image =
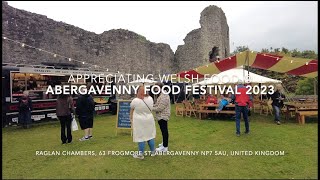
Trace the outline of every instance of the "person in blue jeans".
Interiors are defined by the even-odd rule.
[[[135,158],[142,159],[144,158],[145,146],[145,141],[141,141],[143,142],[138,142],[138,146],[139,154],[135,154],[133,157]],[[151,139],[147,141],[149,147],[151,152],[151,156],[155,156],[155,140],[153,139]]]
[[[279,84],[275,87],[277,88],[275,92],[272,95],[271,93],[272,105],[273,109],[275,113],[275,118],[274,120],[277,125],[278,125],[282,124],[280,122],[280,111],[283,106],[284,106],[284,102],[282,101],[286,98],[285,97],[281,84]]]
[[[221,100],[219,102],[219,106],[220,107],[216,108],[216,112],[219,113],[224,107],[228,105],[230,101],[229,101],[228,97],[227,99],[224,95],[221,95]]]
[[[151,96],[146,92],[145,91],[144,86],[140,86],[138,89],[137,93],[137,97],[132,100],[130,104],[130,121],[132,125],[133,142],[139,143],[138,144],[138,148],[139,152],[133,155],[134,158],[140,159],[144,159],[145,142],[147,142],[149,146],[151,152],[151,156],[155,156],[155,142],[154,140],[156,136],[156,130],[155,121],[152,113],[153,105],[154,102]]]
[[[248,134],[250,130],[249,130],[248,111],[248,106],[250,99],[249,95],[247,93],[246,95],[247,89],[243,84],[239,83],[237,86],[237,89],[235,93],[236,93],[233,97],[235,103],[236,119],[236,134],[239,138],[240,134],[240,123],[241,115],[242,113],[245,123],[245,134]]]

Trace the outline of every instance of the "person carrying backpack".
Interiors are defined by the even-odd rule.
[[[23,95],[19,100],[18,106],[19,112],[19,123],[21,123],[24,129],[29,128],[30,128],[32,123],[31,116],[31,111],[33,110],[32,103],[32,102],[28,95],[29,95],[28,91],[24,91]]]

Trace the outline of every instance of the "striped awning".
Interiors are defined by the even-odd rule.
[[[313,78],[318,76],[318,59],[311,59],[291,57],[271,54],[255,52],[253,51],[245,51],[239,53],[235,55],[221,60],[213,62],[212,63],[189,70],[178,73],[177,76],[181,78],[181,79],[194,77],[203,78],[205,74],[213,75],[231,69],[241,66],[246,65],[255,68],[263,69],[293,75]]]

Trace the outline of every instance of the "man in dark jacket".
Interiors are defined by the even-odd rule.
[[[272,106],[275,113],[275,124],[276,122],[279,126],[281,124],[280,121],[280,111],[281,109],[284,105],[283,101],[285,98],[285,96],[282,91],[282,87],[279,83],[276,87],[276,91],[272,94],[271,93],[271,98],[273,102],[272,101]]]
[[[31,111],[33,110],[31,98],[30,100],[28,91],[24,91],[23,94],[23,95],[19,100],[18,106],[19,112],[19,123],[21,123],[24,129],[25,128],[29,128],[31,126],[32,122],[31,115]]]
[[[85,95],[80,95],[77,100],[76,107],[76,113],[78,116],[79,121],[81,129],[84,130],[85,134],[85,136],[78,140],[83,141],[88,140],[91,138],[92,138],[93,118],[95,109],[95,106],[93,98],[90,94],[83,94]]]
[[[236,119],[236,135],[239,136],[240,136],[240,125],[241,113],[242,113],[245,123],[245,134],[247,134],[249,133],[249,129],[248,112],[248,107],[250,99],[249,95],[247,93],[247,89],[243,84],[242,82],[239,82],[236,89],[235,95],[232,96],[232,100],[233,99],[235,103]]]

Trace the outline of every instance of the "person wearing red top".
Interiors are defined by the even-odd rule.
[[[248,94],[247,93],[247,88],[242,84],[244,83],[239,83],[237,86],[236,91],[234,96],[233,94],[233,99],[235,103],[236,119],[236,135],[239,136],[240,136],[240,125],[241,113],[242,113],[245,123],[245,134],[247,134],[249,133],[249,129],[248,112],[248,107],[250,100],[250,98]]]
[[[206,104],[217,104],[217,98],[211,94],[209,94],[206,101]],[[216,108],[214,107],[208,107],[208,110],[213,110]],[[213,114],[210,114],[209,117],[209,119],[213,118]]]
[[[206,101],[206,104],[217,104],[217,98],[214,96],[210,94],[209,94]]]
[[[248,111],[248,116],[251,116],[251,110],[253,107],[253,95],[251,94],[249,94],[249,98]],[[251,83],[247,84],[245,84],[246,87],[251,86]]]

